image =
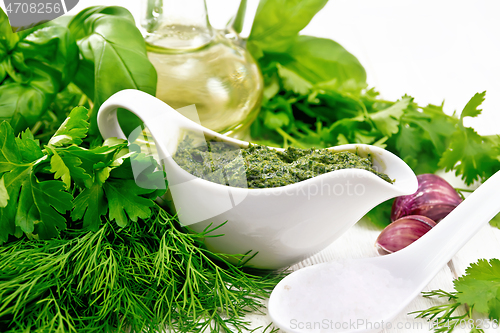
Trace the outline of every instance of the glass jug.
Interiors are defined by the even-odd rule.
[[[148,56],[158,73],[157,97],[176,109],[195,104],[199,119],[193,119],[192,112],[184,114],[192,120],[199,121],[203,126],[218,132],[238,137],[244,136],[245,131],[256,117],[260,107],[263,87],[263,79],[257,64],[246,49],[241,46],[238,35],[233,31],[219,31],[212,28],[208,19],[205,0],[143,0],[145,5],[145,14],[142,19],[142,25],[146,30],[145,38],[148,51]]]

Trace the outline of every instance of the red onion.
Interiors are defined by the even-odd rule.
[[[462,202],[462,199],[451,185],[442,178],[433,174],[422,174],[417,176],[418,184],[418,189],[414,194],[406,196],[402,196],[395,199],[392,207],[391,220],[394,221],[404,216],[411,215],[423,215],[437,222],[443,218]]]
[[[400,250],[411,244],[422,236],[435,226],[435,222],[427,217],[418,215],[409,215],[401,218],[388,225],[380,234],[377,239],[375,244],[378,250],[379,254],[386,254],[395,252]]]

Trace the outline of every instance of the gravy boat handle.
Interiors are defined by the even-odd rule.
[[[117,116],[117,109],[122,108],[131,112],[140,118],[151,133],[156,142],[159,147],[169,139],[173,135],[167,129],[173,128],[173,124],[178,126],[186,122],[187,118],[183,117],[175,110],[168,105],[156,98],[144,92],[137,90],[128,89],[116,93],[103,103],[100,108],[97,117],[97,121],[99,130],[104,139],[111,137],[116,137],[122,139],[127,139],[119,124]]]

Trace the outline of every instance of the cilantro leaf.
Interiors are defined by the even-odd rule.
[[[52,151],[53,154],[50,161],[51,167],[50,171],[54,173],[54,178],[58,179],[59,177],[63,181],[66,186],[67,189],[69,189],[71,184],[71,178],[69,169],[65,164],[61,158],[56,151]]]
[[[264,114],[264,125],[268,128],[273,129],[280,128],[286,126],[290,123],[290,119],[288,115],[284,112],[280,111],[276,112],[274,112],[270,110],[263,110]]]
[[[68,190],[71,186],[71,179],[81,187],[90,186],[92,182],[91,177],[84,169],[80,167],[82,161],[77,157],[70,155],[59,155],[56,149],[46,148],[51,151],[52,155],[50,162],[51,167],[50,171],[54,173],[54,178],[58,179],[61,178],[65,185]]]
[[[97,230],[101,222],[101,216],[107,213],[109,205],[109,219],[115,219],[120,226],[126,226],[129,218],[133,221],[149,216],[150,208],[153,204],[151,200],[165,193],[166,189],[165,176],[163,170],[157,170],[158,165],[152,158],[141,153],[131,152],[125,152],[120,144],[114,147],[118,150],[112,158],[106,162],[99,162],[93,166],[97,169],[94,184],[80,192],[73,202],[74,208],[70,217],[76,220],[83,219],[83,226],[92,230]],[[131,146],[131,148],[138,149],[138,147]]]
[[[0,209],[0,245],[8,241],[9,235],[14,235],[17,237],[21,237],[23,232],[19,227],[16,227],[13,221],[9,216],[15,216],[15,209],[16,209],[15,205],[7,205],[4,209]]]
[[[7,242],[9,235],[22,236],[23,232],[30,237],[45,239],[57,236],[61,230],[66,229],[66,212],[74,220],[82,220],[84,227],[94,231],[100,228],[102,217],[109,211],[109,218],[116,221],[120,226],[126,226],[129,220],[135,221],[139,218],[147,218],[152,213],[150,209],[154,204],[152,200],[166,191],[165,177],[163,172],[150,157],[128,150],[126,141],[112,138],[90,149],[78,146],[86,135],[88,126],[86,108],[74,108],[70,115],[42,151],[38,142],[29,131],[25,132],[16,137],[10,124],[5,122],[0,125],[0,243]]]
[[[19,235],[21,231],[16,225],[15,222],[17,208],[17,204],[21,188],[24,182],[28,179],[34,164],[24,162],[22,155],[15,139],[13,127],[5,121],[0,124],[0,174],[2,186],[5,190],[2,189],[0,212],[0,244],[7,241],[9,235]]]
[[[88,130],[89,126],[88,119],[88,110],[84,107],[75,107],[71,112],[68,117],[61,125],[49,141],[49,145],[57,147],[65,145],[76,144],[78,145],[82,143],[82,139],[86,137]]]
[[[445,168],[445,171],[454,170],[457,176],[462,175],[462,178],[468,186],[477,180],[484,180],[491,176],[498,170],[500,170],[500,162],[498,159],[498,153],[494,154],[495,148],[492,143],[486,140],[478,134],[471,128],[465,128],[461,125],[458,130],[452,135],[450,144],[448,148],[443,154],[439,162],[439,166]]]
[[[3,177],[1,178],[0,179],[0,207],[3,208],[7,206],[9,198],[8,192],[5,186],[5,181]]]
[[[495,227],[499,229],[500,229],[500,213],[498,214],[489,222],[491,226]]]
[[[399,131],[400,120],[405,110],[409,105],[412,100],[410,97],[404,97],[393,105],[388,108],[374,113],[370,113],[369,117],[374,123],[377,129],[381,132],[383,136],[391,136]]]
[[[135,177],[135,181],[138,186],[149,191],[144,193],[144,196],[150,199],[154,199],[165,194],[167,189],[166,175],[164,170],[157,162],[154,158],[141,153],[132,155],[129,159],[134,169],[141,170],[140,173],[134,171],[134,175],[137,173]]]
[[[43,157],[44,155],[40,147],[39,141],[34,139],[33,134],[28,129],[20,134],[20,136],[15,138],[18,147],[22,157],[23,161],[27,162],[31,162]]]
[[[15,217],[15,226],[20,227],[23,232],[28,234],[32,234],[34,230],[35,221],[37,221],[38,217],[34,203],[33,199],[31,181],[31,177],[28,177],[21,185],[20,190],[19,201],[15,203],[17,204],[17,209]]]
[[[0,125],[0,173],[10,170],[12,167],[23,163],[21,154],[18,146],[15,139],[14,132],[12,127],[7,121],[3,121]]]
[[[486,313],[490,313],[490,309],[498,309],[500,300],[499,294],[500,290],[500,260],[496,259],[492,259],[489,261],[482,259],[475,263],[470,265],[467,269],[465,275],[454,281],[455,288],[458,292],[457,297],[457,301],[461,303],[467,303],[479,312]],[[500,319],[498,316],[498,311],[495,310],[494,314],[496,319]]]
[[[378,137],[377,135],[373,135],[369,132],[361,130],[357,130],[354,134],[354,138],[355,138],[354,142],[364,144],[370,144],[374,142],[377,138]]]
[[[79,166],[88,174],[93,175],[95,168],[99,163],[103,163],[103,165],[107,165],[110,160],[115,152],[115,149],[109,149],[109,147],[98,147],[91,149],[87,149],[82,147],[76,146],[68,146],[70,147],[58,148],[57,151],[60,156],[65,159],[78,159],[81,163]]]
[[[307,80],[292,70],[285,67],[280,64],[277,64],[277,71],[282,81],[282,83],[285,89],[292,91],[298,94],[306,95],[312,88],[312,84]]]
[[[123,150],[126,150],[127,144],[125,140],[117,140],[113,141],[105,140],[104,145],[89,149],[73,145],[68,147],[57,148],[57,152],[61,157],[64,162],[80,186],[84,183],[88,188],[92,184],[91,179],[95,178],[95,173],[101,169],[110,165],[114,160],[116,155]],[[79,168],[80,170],[75,170]]]
[[[468,186],[477,180],[484,181],[500,169],[500,162],[499,158],[500,152],[498,140],[481,136],[471,128],[467,128],[463,126],[463,118],[467,116],[477,116],[482,112],[478,108],[484,99],[485,92],[475,94],[463,109],[461,117],[455,126],[455,130],[450,136],[450,142],[448,146],[441,155],[438,166],[445,169],[445,171],[455,170],[457,176],[461,176],[464,181]]]
[[[109,177],[117,179],[134,179],[136,185],[140,188],[151,191],[143,193],[145,197],[153,199],[166,193],[167,183],[165,173],[163,169],[158,163],[153,156],[141,152],[141,146],[136,144],[132,144],[129,146],[131,153],[126,154],[115,159],[111,165]]]
[[[341,143],[343,144],[356,142],[355,137],[361,123],[361,120],[356,120],[352,118],[344,118],[336,122],[329,128],[330,134],[334,137],[338,138],[341,133],[344,139],[346,139],[346,142]]]
[[[150,209],[153,205],[153,202],[149,199],[140,196],[155,191],[151,189],[145,189],[137,186],[134,180],[118,180],[110,179],[103,185],[109,206],[109,216],[110,220],[115,220],[119,226],[124,227],[127,225],[129,220],[136,222],[138,218],[145,219],[151,214]]]
[[[421,141],[419,135],[420,134],[418,130],[408,125],[403,125],[400,129],[396,139],[396,149],[400,152],[400,156],[403,160],[407,158],[417,158],[418,154],[421,149]]]
[[[403,118],[402,127],[407,124],[411,125],[415,128],[420,128],[419,139],[421,143],[428,140],[431,142],[437,156],[440,156],[445,150],[449,140],[450,135],[455,131],[455,126],[458,121],[458,118],[447,116],[442,110],[443,106],[437,107],[438,106],[429,105],[429,106],[422,108],[422,113],[415,111],[409,111]],[[428,114],[428,112],[432,109],[433,115]]]
[[[7,241],[9,235],[19,234],[18,230],[18,226],[16,226],[15,222],[18,200],[21,188],[23,184],[29,176],[33,165],[28,164],[15,167],[11,171],[4,174],[1,179],[7,191],[7,196],[3,198],[7,200],[7,204],[2,206],[0,209],[0,243]]]
[[[72,195],[66,192],[63,183],[59,181],[40,181],[32,174],[22,181],[18,203],[17,201],[17,210],[15,218],[15,225],[21,228],[22,231],[28,234],[35,234],[42,239],[46,239],[57,236],[59,231],[66,228],[66,219],[61,215],[72,208]]]
[[[82,162],[79,158],[72,156],[66,156],[62,155],[61,159],[67,167],[69,169],[70,175],[72,179],[78,186],[82,188],[86,186],[90,186],[92,182],[92,178],[90,174],[86,170],[81,167]]]
[[[33,200],[34,207],[29,210],[35,210],[34,213],[39,216],[39,220],[33,220],[29,222],[36,223],[34,233],[42,239],[46,239],[54,237],[58,235],[58,230],[62,230],[66,228],[66,219],[61,215],[72,209],[73,196],[65,190],[64,184],[59,181],[47,181],[39,182],[35,176],[30,177],[31,183],[31,193]],[[36,209],[39,213],[36,214]]]
[[[105,199],[104,198],[104,192],[102,186],[95,182],[91,187],[85,189],[77,196],[73,202],[74,209],[71,214],[71,218],[75,220],[79,220],[83,218],[83,224],[84,228],[88,228],[93,231],[97,231],[101,223],[101,216],[107,213],[108,207]]]
[[[280,89],[280,85],[278,77],[276,73],[271,74],[273,75],[267,77],[266,80],[266,86],[264,87],[263,96],[264,101],[268,101],[279,93]]]
[[[340,133],[339,135],[338,133],[337,140],[337,144],[340,145],[344,145],[349,144],[349,142],[344,134]]]
[[[486,91],[485,91],[481,93],[476,93],[468,102],[464,108],[461,114],[461,120],[465,117],[475,117],[481,114],[482,110],[477,108],[481,105],[485,98]]]
[[[65,191],[63,182],[52,180],[39,182],[35,174],[37,169],[43,169],[44,164],[48,162],[47,155],[40,155],[41,151],[32,135],[25,132],[16,138],[12,128],[6,121],[0,124],[0,138],[4,139],[0,150],[0,173],[2,186],[5,190],[1,189],[0,224],[0,242],[6,242],[9,235],[21,236],[22,232],[35,235],[43,239],[56,236],[58,232],[66,227],[66,221],[62,214],[71,209],[72,195]]]
[[[489,318],[492,319],[500,319],[500,289],[498,289],[496,293],[496,297],[495,298],[491,298],[488,303],[489,309]]]

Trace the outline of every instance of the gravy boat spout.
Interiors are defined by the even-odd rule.
[[[280,187],[259,189],[235,187],[218,184],[193,176],[181,168],[173,158],[181,142],[188,137],[202,144],[209,140],[222,141],[239,148],[247,148],[249,143],[224,136],[208,129],[186,118],[163,102],[145,93],[135,90],[124,90],[110,97],[101,107],[98,114],[98,125],[103,138],[116,137],[126,139],[117,121],[116,108],[127,109],[142,119],[154,140],[159,159],[163,163],[167,176],[169,192],[162,198],[177,212],[180,223],[197,232],[224,224],[213,233],[222,237],[206,237],[205,246],[212,251],[225,254],[245,254],[239,257],[229,255],[227,260],[244,262],[249,266],[266,269],[275,269],[290,266],[325,248],[340,236],[370,210],[382,202],[394,197],[414,193],[417,189],[417,179],[411,168],[395,155],[379,147],[360,144],[352,144],[328,148],[334,152],[349,151],[372,159],[374,169],[387,175],[394,181],[392,185],[371,172],[359,169],[344,169],[331,172],[293,184]]]

